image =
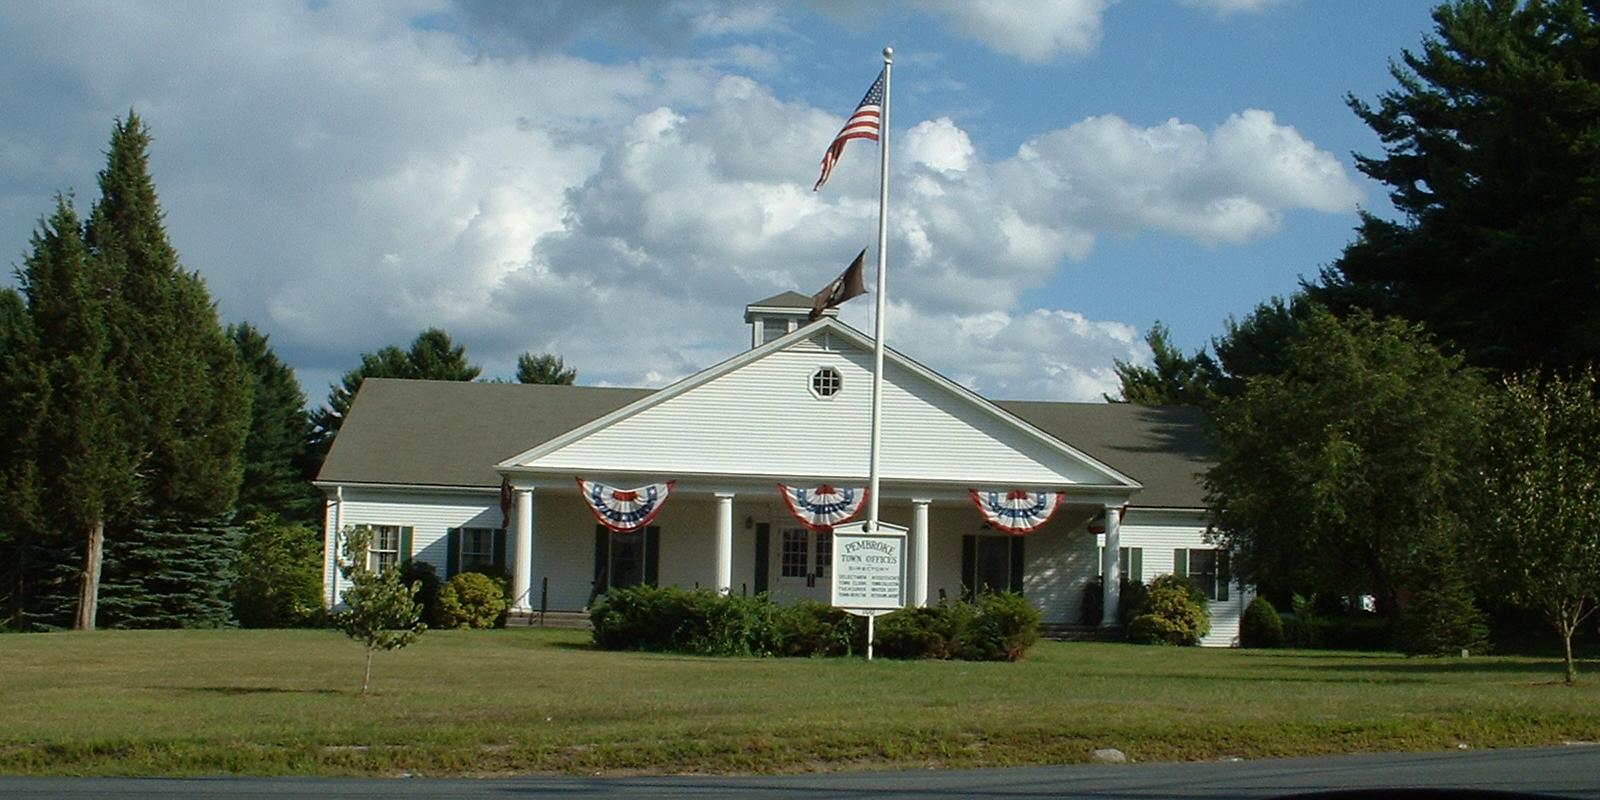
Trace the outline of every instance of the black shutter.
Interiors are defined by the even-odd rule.
[[[606,593],[607,588],[606,581],[608,557],[609,530],[602,525],[596,524],[595,529],[595,546],[594,579],[591,595],[595,596]]]
[[[1186,549],[1174,549],[1174,563],[1173,574],[1181,578],[1188,576],[1187,551]]]
[[[1130,548],[1128,563],[1125,569],[1125,573],[1128,577],[1129,582],[1134,583],[1143,583],[1142,554],[1142,548]]]
[[[448,580],[460,571],[460,558],[462,534],[460,528],[450,528],[447,534],[447,569],[443,579]]]
[[[1009,591],[1019,594],[1023,593],[1025,561],[1024,551],[1025,537],[1019,536],[1013,536],[1010,542],[1010,560]]]
[[[494,569],[499,573],[510,575],[507,566],[507,533],[504,528],[494,529],[492,536],[492,561]]]
[[[658,566],[660,547],[660,526],[647,526],[644,532],[645,539],[644,574],[644,581],[647,585],[654,586],[658,585],[658,577],[659,573]]]
[[[976,588],[976,537],[972,535],[964,535],[962,542],[962,565],[961,569],[962,595],[963,599],[970,601],[975,598]]]
[[[1229,585],[1231,581],[1229,552],[1225,550],[1218,550],[1216,560],[1217,566],[1216,583],[1217,581],[1216,596],[1217,601],[1225,601],[1229,599]]]
[[[406,561],[412,559],[412,551],[414,528],[409,526],[400,528],[399,557],[397,561],[402,564]]]
[[[769,523],[762,522],[755,525],[755,533],[754,592],[758,594],[768,591],[769,585],[770,531],[771,527]]]

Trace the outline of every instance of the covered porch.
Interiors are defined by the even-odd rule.
[[[605,590],[642,583],[751,595],[764,593],[777,602],[830,601],[831,538],[827,532],[810,530],[789,512],[775,480],[679,478],[657,516],[635,532],[615,532],[601,525],[583,501],[573,478],[506,471],[511,493],[508,565],[512,580],[513,610],[522,613],[584,610]],[[1026,535],[1009,535],[986,524],[964,486],[884,483],[880,518],[908,529],[907,605],[924,606],[973,588],[1018,591],[1039,609],[1047,623],[1077,623],[1085,585],[1101,574],[1122,574],[1118,521],[1127,493],[1065,486],[1066,502],[1043,526]],[[615,486],[639,486],[658,477],[605,475],[598,477]],[[1102,536],[1089,530],[1091,521],[1111,520],[1102,535],[1111,545],[1101,548]],[[1109,581],[1104,604],[1116,608],[1118,581]],[[796,485],[807,483],[797,478],[784,481]]]

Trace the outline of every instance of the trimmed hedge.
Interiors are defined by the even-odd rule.
[[[602,649],[665,651],[709,655],[769,656],[845,656],[865,649],[865,620],[815,601],[780,607],[763,595],[751,598],[719,595],[708,589],[689,590],[641,585],[611,592],[591,613],[594,644]],[[929,608],[907,609],[879,618],[875,623],[876,653],[885,657],[981,660],[1018,660],[1038,639],[1039,612],[1017,594],[985,594],[974,602],[955,602]]]
[[[1210,621],[1203,594],[1192,580],[1165,574],[1151,583],[1145,602],[1128,625],[1127,637],[1130,642],[1149,644],[1195,645],[1210,631]]]
[[[1285,636],[1283,620],[1271,602],[1264,597],[1257,595],[1246,608],[1241,619],[1240,630],[1241,645],[1250,648],[1277,648],[1284,646]]]
[[[508,606],[506,583],[486,574],[475,572],[464,572],[451,577],[438,592],[439,613],[444,627],[460,629],[483,629],[497,627]]]

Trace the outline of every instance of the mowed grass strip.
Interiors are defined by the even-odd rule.
[[[472,775],[541,772],[625,773],[760,772],[1071,763],[1089,760],[1095,747],[1116,747],[1140,761],[1534,745],[1600,739],[1600,680],[1562,686],[1558,661],[1523,658],[1409,659],[1391,655],[1155,648],[1113,644],[1043,642],[1021,663],[903,662],[850,659],[730,659],[594,651],[582,632],[513,630],[477,632],[432,631],[406,650],[377,656],[372,695],[359,696],[362,650],[339,634],[325,631],[164,631],[0,636],[0,771],[8,774],[185,775],[207,774]]]

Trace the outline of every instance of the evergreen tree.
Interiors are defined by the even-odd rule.
[[[28,596],[31,556],[42,527],[40,478],[35,461],[38,450],[38,435],[43,429],[43,419],[48,400],[48,384],[38,360],[37,345],[25,300],[16,290],[0,288],[0,625],[20,629],[25,625],[24,601]]]
[[[116,399],[127,421],[125,439],[138,458],[137,503],[108,535],[102,607],[103,620],[125,627],[216,625],[228,622],[226,594],[232,557],[231,512],[241,481],[241,452],[249,425],[250,387],[233,346],[224,334],[202,279],[182,267],[166,233],[148,162],[149,132],[132,112],[114,127],[106,168],[98,175],[101,194],[87,225],[88,246],[118,288],[110,315],[111,367],[120,378]]]
[[[250,425],[243,452],[243,478],[236,507],[236,521],[243,523],[271,513],[288,522],[315,523],[320,495],[303,477],[301,471],[310,434],[310,423],[304,408],[306,400],[292,368],[281,361],[271,349],[269,337],[247,323],[229,326],[226,331],[253,386]]]
[[[39,506],[34,547],[24,554],[33,595],[24,603],[34,622],[65,624],[67,609],[77,608],[70,621],[75,629],[95,628],[107,524],[125,511],[134,489],[134,459],[126,438],[127,420],[118,403],[120,382],[107,361],[111,345],[110,316],[115,305],[109,275],[88,251],[76,213],[67,199],[59,197],[56,210],[33,237],[33,249],[20,276],[27,302],[37,377],[44,380],[46,404],[29,412],[37,428],[29,441],[21,442],[37,478]]]
[[[1319,305],[1301,292],[1287,299],[1273,297],[1261,303],[1240,322],[1230,317],[1226,322],[1224,335],[1212,339],[1212,348],[1216,355],[1211,390],[1216,398],[1235,397],[1243,393],[1250,377],[1281,374],[1288,366],[1290,345],[1301,336],[1304,321]]]
[[[1337,311],[1359,306],[1423,323],[1466,353],[1473,363],[1507,372],[1536,367],[1572,368],[1600,359],[1600,269],[1600,114],[1600,4],[1575,0],[1450,0],[1434,10],[1435,34],[1391,68],[1398,87],[1380,96],[1375,106],[1350,96],[1351,109],[1383,140],[1382,157],[1356,156],[1359,170],[1391,187],[1390,198],[1403,219],[1389,220],[1363,213],[1357,237],[1311,292]]]
[[[525,352],[517,359],[516,382],[523,384],[568,385],[575,384],[577,373],[576,368],[568,368],[561,357],[547,353],[536,356],[530,352]]]
[[[1211,386],[1216,370],[1215,362],[1202,350],[1188,358],[1170,342],[1169,330],[1157,320],[1146,334],[1145,340],[1154,355],[1154,367],[1150,368],[1118,360],[1113,365],[1120,381],[1120,399],[1106,395],[1105,399],[1111,402],[1125,402],[1146,405],[1191,405],[1208,406],[1214,401]]]

